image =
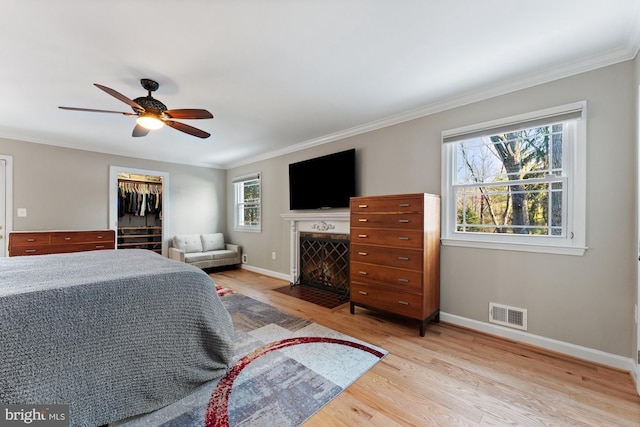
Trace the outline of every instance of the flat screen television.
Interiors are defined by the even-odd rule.
[[[350,197],[356,196],[355,148],[340,152],[290,164],[289,169],[289,184],[290,210],[341,208],[349,207]]]

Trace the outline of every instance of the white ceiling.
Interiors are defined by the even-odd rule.
[[[67,0],[0,0],[0,137],[186,164],[227,168],[299,149],[494,95],[633,58],[640,47],[640,0],[270,0],[180,0],[112,0],[103,2]],[[154,96],[171,108],[204,108],[212,112],[215,119],[183,121],[213,134],[209,139],[196,138],[166,127],[141,138],[130,137],[136,120],[129,116],[59,110],[57,105],[131,112],[130,107],[93,86],[97,82],[132,98],[146,95],[138,79],[153,78],[161,84]]]

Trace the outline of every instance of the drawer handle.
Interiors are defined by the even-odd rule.
[[[26,248],[25,253],[34,253],[38,250],[34,249],[27,249]]]
[[[408,207],[411,205],[408,203],[403,203],[399,204],[399,207]]]
[[[359,291],[359,294],[367,296],[365,295],[368,295],[368,293],[363,291]]]
[[[102,249],[106,247],[103,245],[96,245],[96,249]]]
[[[357,236],[360,238],[368,238],[368,235],[364,234],[361,234]]]
[[[368,222],[368,219],[364,218],[361,218],[357,221],[362,222]]]
[[[401,278],[399,278],[398,281],[404,283],[409,283],[409,279]]]
[[[73,239],[70,237],[65,237],[64,240],[65,240],[69,241]]]
[[[409,304],[409,302],[400,300],[401,301],[398,301],[399,304],[408,306]]]
[[[361,204],[360,203],[359,208],[368,208],[368,205],[366,204]]]
[[[30,238],[26,240],[29,242],[33,242],[36,240],[34,238]]]
[[[408,223],[411,221],[407,219],[401,219],[400,218],[399,223]]]
[[[102,239],[103,237],[104,236],[100,235],[96,237],[99,239]]]
[[[404,261],[408,261],[411,259],[408,257],[398,257],[398,260]]]
[[[369,254],[365,252],[358,252],[358,255],[365,256],[366,256]]]
[[[397,238],[400,240],[402,240],[407,241],[411,239],[408,237],[401,236]]]
[[[359,274],[362,275],[368,275],[368,272],[364,271],[359,271]]]

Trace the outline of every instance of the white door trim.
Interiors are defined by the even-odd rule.
[[[164,172],[140,169],[118,166],[110,166],[109,193],[109,228],[114,230],[117,237],[118,215],[118,202],[117,197],[118,177],[118,173],[130,173],[142,175],[158,176],[162,177],[163,182],[162,201],[162,255],[168,257],[168,245],[169,227],[169,172]]]
[[[5,155],[0,155],[0,160],[5,160],[4,177],[5,187],[4,214],[5,222],[4,229],[0,230],[0,234],[4,237],[0,241],[2,245],[4,256],[8,256],[8,246],[9,234],[13,229],[13,156]]]
[[[638,262],[636,266],[636,299],[634,309],[634,322],[633,326],[636,332],[636,347],[633,356],[633,365],[635,369],[632,373],[636,383],[636,389],[640,395],[640,317],[638,312],[640,309],[640,87],[639,85],[636,100],[636,188],[636,238],[638,253],[637,251]]]

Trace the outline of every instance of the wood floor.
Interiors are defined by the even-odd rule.
[[[352,316],[347,303],[335,309],[328,309],[270,290],[282,286],[287,282],[244,270],[237,269],[210,273],[216,283],[263,302],[386,349],[390,354],[308,421],[305,426],[476,426],[480,425],[561,426],[569,425],[606,426],[640,426],[640,398],[628,373],[468,330],[444,323],[428,325],[425,337],[419,337],[417,322],[380,315],[358,307]]]

